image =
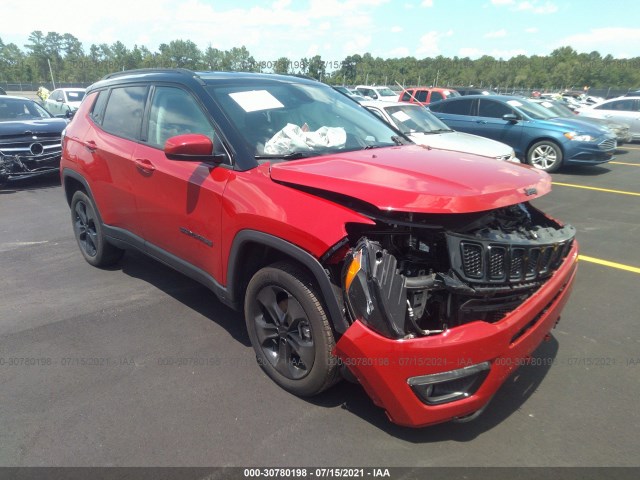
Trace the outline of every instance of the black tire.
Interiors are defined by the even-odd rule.
[[[335,344],[333,332],[324,308],[308,275],[301,269],[287,262],[280,262],[259,270],[249,282],[246,292],[244,305],[245,319],[249,336],[259,364],[268,376],[284,389],[298,396],[313,396],[328,388],[339,379],[338,361],[332,354]]]
[[[86,261],[90,264],[96,267],[106,267],[118,262],[124,253],[124,251],[108,243],[104,235],[103,231],[95,205],[91,198],[82,191],[78,191],[73,194],[71,205],[71,218],[75,237],[81,252]]]
[[[559,145],[552,141],[548,140],[544,140],[534,143],[529,149],[527,153],[527,163],[534,167],[549,173],[557,171],[561,166],[563,158],[563,154]]]

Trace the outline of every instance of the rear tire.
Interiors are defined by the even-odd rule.
[[[71,219],[75,237],[81,252],[86,261],[90,264],[96,267],[106,267],[118,262],[124,254],[124,250],[118,248],[108,243],[104,234],[95,205],[91,198],[82,191],[78,191],[73,194],[71,205]]]
[[[555,142],[548,140],[545,140],[534,143],[529,149],[527,153],[527,163],[532,166],[548,173],[556,172],[561,166],[563,158],[563,154],[561,148]]]
[[[249,336],[259,364],[268,376],[284,389],[298,396],[313,396],[328,388],[338,380],[339,376],[337,358],[332,354],[335,344],[333,332],[324,308],[313,283],[302,269],[287,262],[279,262],[258,271],[249,282],[246,292],[244,305],[245,319]]]

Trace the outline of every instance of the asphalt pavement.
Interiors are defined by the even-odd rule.
[[[311,401],[292,396],[270,381],[256,364],[241,315],[225,307],[203,286],[140,254],[128,252],[118,267],[102,270],[91,267],[82,259],[72,234],[69,210],[57,178],[18,183],[0,190],[0,466],[578,466],[639,466],[640,384],[640,248],[640,143],[621,150],[614,163],[596,167],[574,168],[554,174],[554,191],[534,203],[557,218],[576,226],[582,254],[590,259],[580,262],[577,284],[551,340],[538,349],[531,364],[520,368],[500,390],[482,416],[472,423],[439,425],[417,430],[394,426],[358,385],[343,382]]]

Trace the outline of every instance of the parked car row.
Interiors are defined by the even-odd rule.
[[[519,163],[513,148],[503,143],[478,136],[452,130],[426,109],[419,105],[396,102],[385,102],[365,101],[360,104],[406,135],[417,144],[439,149],[455,151],[477,155],[493,159]]]
[[[607,162],[612,159],[617,145],[615,136],[610,130],[570,118],[561,118],[547,109],[525,98],[499,95],[475,95],[449,99],[429,105],[429,109],[448,126],[455,130],[479,135],[506,143],[514,148],[517,156],[536,168],[549,172],[555,171],[564,165],[592,165]]]

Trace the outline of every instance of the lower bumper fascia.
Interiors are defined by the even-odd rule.
[[[571,293],[577,267],[577,243],[574,246],[562,265],[540,290],[499,322],[492,324],[478,321],[452,328],[440,335],[401,340],[389,339],[378,334],[359,321],[353,323],[336,345],[336,354],[364,388],[375,404],[383,408],[392,422],[408,427],[421,427],[453,420],[459,421],[477,417],[476,412],[481,412],[504,382],[542,342],[559,320],[561,312]],[[490,370],[479,388],[470,396],[447,403],[429,406],[421,401],[408,383],[409,378],[438,374],[484,363],[490,362]]]

